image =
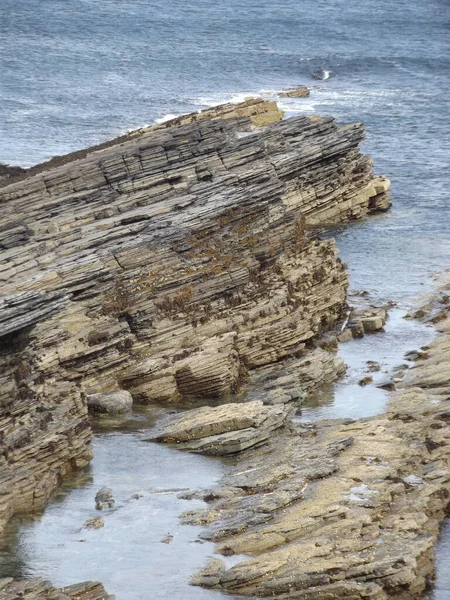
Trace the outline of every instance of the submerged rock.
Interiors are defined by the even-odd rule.
[[[287,90],[288,91],[283,91],[278,93],[278,96],[284,98],[284,97],[293,98],[306,97],[310,95],[310,90],[305,86],[300,86],[300,87]]]
[[[84,525],[84,528],[89,529],[99,529],[104,527],[104,521],[103,519],[98,517],[99,518],[92,518],[87,520]]]
[[[160,543],[168,544],[172,542],[174,536],[169,534],[160,540]]]
[[[367,367],[367,371],[372,372],[379,372],[381,369],[381,364],[376,361],[371,360],[367,360],[366,363]]]
[[[97,493],[95,497],[95,508],[98,510],[102,510],[106,506],[112,509],[115,503],[113,496],[112,489],[104,487],[100,489]]]
[[[292,406],[281,405],[273,406],[266,406],[260,401],[226,404],[214,408],[204,407],[188,411],[174,417],[169,418],[155,428],[149,441],[176,444],[179,449],[202,452],[208,454],[219,455],[237,453],[253,446],[258,445],[270,438],[273,431],[283,426],[292,416],[295,410]]]

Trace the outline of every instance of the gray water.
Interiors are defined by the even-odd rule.
[[[436,548],[436,574],[437,576],[435,588],[432,593],[428,596],[428,600],[449,600],[450,596],[450,572],[449,568],[450,546],[450,521],[447,520],[442,529],[440,539]]]
[[[407,352],[425,345],[431,341],[435,335],[434,328],[405,318],[405,309],[395,308],[389,312],[389,316],[383,331],[341,344],[339,348],[339,354],[347,365],[346,375],[334,385],[328,387],[324,392],[309,400],[301,408],[300,421],[317,421],[321,419],[340,418],[363,418],[383,413],[390,393],[379,386],[393,381],[400,376],[395,369],[403,364],[407,368],[412,364],[403,357]],[[376,361],[381,369],[376,372],[370,372],[367,361]],[[363,386],[358,383],[365,377],[372,377],[373,381]]]
[[[382,333],[342,345],[341,354],[350,366],[346,378],[304,409],[302,418],[370,415],[384,410],[387,394],[372,384],[362,387],[357,383],[365,374],[367,359],[382,363],[380,376],[392,376],[394,365],[403,363],[403,352],[428,343],[432,331],[402,318],[416,296],[433,285],[429,276],[449,266],[450,248],[450,95],[450,6],[447,0],[414,1],[324,0],[189,0],[0,0],[0,161],[27,166],[56,155],[90,145],[164,117],[259,93],[273,99],[281,88],[303,84],[311,87],[310,98],[281,100],[287,115],[316,113],[334,116],[341,122],[365,121],[368,132],[364,150],[374,157],[376,172],[390,175],[394,208],[388,213],[331,230],[347,263],[353,288],[367,290],[374,299],[399,302]],[[213,485],[227,469],[227,464],[143,443],[139,428],[95,435],[95,459],[89,471],[69,483],[58,499],[47,508],[43,516],[10,528],[12,554],[1,554],[0,573],[40,574],[61,585],[90,577],[101,579],[119,600],[218,597],[217,593],[188,587],[187,578],[213,554],[213,546],[195,543],[196,529],[179,525],[178,514],[195,503],[178,500],[176,492],[154,493],[169,487],[203,488]],[[114,487],[118,509],[105,515],[105,528],[94,531],[79,531],[86,519],[94,516],[93,495],[104,484]],[[446,527],[438,551],[438,580],[434,600],[448,600],[449,531]],[[330,69],[331,79],[317,82],[311,75],[315,69]],[[168,546],[157,540],[169,533],[175,537]],[[144,495],[138,501],[130,499],[135,490]]]
[[[218,598],[221,594],[188,585],[189,578],[215,556],[213,544],[199,540],[198,535],[202,528],[182,525],[179,517],[182,512],[206,506],[201,500],[185,500],[177,498],[182,492],[203,490],[217,483],[227,470],[226,462],[179,451],[143,441],[147,430],[135,430],[137,424],[148,425],[144,420],[114,424],[122,430],[95,434],[93,448],[95,457],[90,467],[68,479],[58,495],[41,516],[13,520],[7,530],[7,546],[0,555],[0,576],[14,575],[20,577],[42,576],[58,587],[85,580],[100,580],[109,592],[117,594],[118,599],[131,600],[181,598],[196,600]],[[115,501],[114,509],[96,510],[94,498],[99,487],[111,487]],[[85,521],[97,517],[104,518],[104,527],[97,529],[84,528]],[[235,556],[226,560],[230,566],[243,557]],[[162,542],[169,536],[174,536],[170,543]],[[106,425],[114,422],[106,419]]]

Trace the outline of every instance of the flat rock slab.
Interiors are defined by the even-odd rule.
[[[265,406],[260,400],[239,404],[231,403],[213,408],[207,407],[191,410],[166,420],[154,430],[153,434],[149,441],[162,442],[172,444],[176,444],[178,448],[215,455],[220,455],[236,453],[266,441],[273,431],[283,426],[294,414],[295,408],[290,405]]]
[[[282,98],[293,98],[306,97],[310,95],[310,90],[305,86],[299,86],[301,87],[291,89],[284,91],[280,92],[278,95]]]

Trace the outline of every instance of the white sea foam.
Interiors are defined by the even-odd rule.
[[[297,105],[290,103],[278,102],[279,108],[287,113],[298,113],[311,112],[315,112],[315,105],[311,104],[305,104]]]
[[[170,113],[154,120],[156,124],[161,124],[176,118],[180,115],[178,115]]]

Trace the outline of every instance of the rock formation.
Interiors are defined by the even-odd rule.
[[[194,584],[223,589],[233,594],[294,600],[357,600],[420,599],[434,576],[434,545],[450,504],[450,344],[450,303],[440,305],[439,335],[405,375],[403,389],[391,397],[387,413],[359,421],[343,420],[295,425],[294,432],[286,430],[272,438],[269,445],[242,456],[235,469],[208,497],[215,499],[208,509],[185,514],[185,522],[208,525],[201,537],[217,542],[223,555],[245,554],[254,556],[228,569],[222,561],[216,559],[192,579]]]
[[[388,180],[373,176],[371,160],[357,151],[364,134],[362,124],[339,127],[331,118],[297,117],[283,121],[275,104],[252,99],[246,103],[180,118],[177,122],[135,132],[115,141],[37,166],[24,175],[1,182],[0,251],[0,376],[1,384],[0,529],[12,514],[42,507],[67,471],[87,464],[91,455],[86,395],[127,389],[137,402],[173,401],[186,395],[220,396],[239,390],[249,371],[303,353],[307,342],[334,324],[343,312],[347,283],[344,267],[337,257],[333,240],[317,241],[305,231],[305,224],[344,221],[389,207]]]
[[[280,92],[278,97],[287,98],[285,97],[291,98],[308,97],[310,94],[310,90],[305,86],[301,86],[301,87],[289,89],[290,90]]]
[[[39,578],[35,578],[22,581],[14,580],[10,578],[0,578],[0,599],[5,600],[113,600],[116,598],[106,593],[102,585],[97,582],[86,582],[69,586],[62,588],[54,588],[50,583]]]
[[[232,403],[213,408],[204,407],[188,411],[177,416],[169,418],[155,428],[149,441],[163,442],[175,445],[180,449],[201,452],[212,455],[223,455],[237,453],[266,441],[271,437],[272,432],[283,426],[293,415],[295,411],[294,406],[283,404],[279,406],[266,406],[259,400],[242,403]]]
[[[4,180],[17,177],[26,172],[23,168],[17,166],[13,166],[7,165],[0,163],[0,184],[2,180]]]
[[[87,397],[87,401],[88,407],[92,412],[112,414],[120,414],[131,410],[133,405],[133,399],[130,393],[121,389],[120,391],[109,392],[101,394],[89,394]]]

